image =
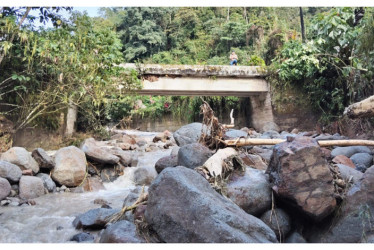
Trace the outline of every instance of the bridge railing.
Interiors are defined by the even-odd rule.
[[[127,63],[119,65],[125,68],[130,68],[137,69],[141,75],[157,75],[180,76],[205,77],[215,76],[218,77],[227,77],[250,78],[259,78],[267,76],[268,73],[266,67],[258,66],[243,66],[209,65],[171,65],[149,64],[138,64]]]

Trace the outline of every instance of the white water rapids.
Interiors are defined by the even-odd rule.
[[[81,231],[74,228],[72,223],[76,216],[92,209],[101,207],[101,204],[94,204],[93,201],[98,198],[104,199],[113,208],[118,209],[122,208],[123,200],[135,186],[131,179],[134,170],[139,167],[152,169],[156,173],[154,168],[156,161],[162,157],[170,155],[171,149],[157,149],[156,151],[148,152],[134,152],[138,158],[138,166],[126,168],[124,174],[112,183],[104,183],[106,190],[101,190],[96,192],[74,193],[52,193],[33,199],[37,204],[33,206],[19,206],[15,207],[7,206],[0,207],[0,243],[60,243],[69,242],[70,238]],[[138,132],[126,131],[127,134],[132,134],[150,143],[157,133],[145,132]]]

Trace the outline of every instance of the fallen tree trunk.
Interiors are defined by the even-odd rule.
[[[374,115],[374,96],[369,97],[359,102],[352,104],[345,108],[344,115],[346,115],[350,118],[358,118],[373,117]]]
[[[224,140],[223,142],[228,146],[234,146],[238,147],[243,146],[267,145],[273,145],[287,141],[286,139],[270,139],[248,138],[237,138],[239,139]],[[368,140],[319,140],[318,142],[321,147],[336,146],[374,146],[374,141]]]

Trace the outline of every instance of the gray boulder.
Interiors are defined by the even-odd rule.
[[[178,165],[193,169],[196,167],[202,166],[213,154],[213,152],[206,147],[199,143],[192,143],[181,147],[178,152]]]
[[[246,213],[231,201],[217,193],[203,177],[195,171],[181,166],[173,168],[167,168],[159,174],[152,184],[149,189],[149,196],[145,216],[146,221],[156,232],[162,241],[169,243],[173,242],[176,243],[244,243],[277,242],[276,237],[273,231],[264,223],[257,218]]]
[[[267,211],[262,215],[260,219],[270,227],[275,233],[278,239],[283,242],[288,233],[290,232],[291,228],[291,222],[290,218],[286,212],[283,209],[277,208],[276,209]]]
[[[319,140],[343,140],[348,138],[344,136],[342,136],[338,133],[337,133],[333,135],[327,134],[322,134],[318,136],[317,136],[314,138],[318,141]]]
[[[11,192],[11,186],[8,180],[4,178],[0,177],[0,200],[2,200],[8,196]]]
[[[269,139],[274,139],[283,137],[278,133],[279,132],[272,130],[271,130],[264,132],[260,137],[260,138]]]
[[[273,152],[273,150],[271,149],[264,148],[256,146],[254,146],[251,150],[250,148],[250,153],[259,155],[267,162],[269,162],[272,156]]]
[[[39,178],[43,181],[44,188],[48,190],[48,192],[53,193],[51,192],[56,192],[56,185],[54,181],[52,179],[48,174],[40,173],[35,176]]]
[[[352,177],[353,182],[354,184],[359,183],[359,182],[363,177],[363,173],[357,170],[345,165],[341,164],[336,164],[338,167],[342,177],[343,177],[343,179],[347,181]]]
[[[120,158],[112,154],[107,150],[103,149],[100,147],[96,145],[95,140],[94,138],[87,138],[83,143],[81,147],[81,150],[86,154],[87,158],[93,161],[104,164],[115,164],[119,162]]]
[[[350,158],[355,165],[357,170],[362,171],[360,172],[365,172],[367,168],[368,168],[372,165],[373,159],[372,155],[367,153],[357,153],[353,155]]]
[[[121,210],[117,209],[98,208],[96,208],[98,209],[92,209],[76,217],[73,222],[73,226],[77,229],[91,229],[96,230],[104,228],[107,223],[108,223],[110,216],[112,216]]]
[[[39,178],[34,176],[22,176],[19,182],[19,196],[23,199],[32,199],[36,198],[45,194],[43,181]]]
[[[6,161],[0,160],[0,177],[2,177],[8,180],[9,182],[14,183],[18,182],[20,179],[22,175],[22,171],[18,166],[13,164]]]
[[[180,147],[176,145],[172,147],[172,150],[170,154],[172,156],[176,155],[175,156],[179,155],[178,154],[178,152],[180,148]]]
[[[302,235],[301,235],[297,232],[291,232],[293,233],[289,233],[291,234],[286,238],[285,243],[307,243],[307,242]]]
[[[168,167],[174,167],[178,165],[178,156],[176,155],[169,155],[171,156],[166,156],[161,158],[157,161],[155,165],[155,170],[156,168],[157,173],[159,173],[163,170]]]
[[[272,121],[268,122],[267,122],[263,125],[262,130],[264,132],[271,130],[279,132],[280,130],[279,126],[274,122],[270,122]]]
[[[348,157],[349,158],[353,155],[357,153],[366,153],[371,154],[371,150],[366,146],[350,146],[346,147],[338,147],[334,148],[331,152],[331,157],[333,158],[339,155],[344,155]]]
[[[263,171],[247,167],[244,176],[236,173],[230,176],[227,186],[227,197],[240,207],[246,212],[253,215],[257,216],[263,213],[271,208],[272,193],[269,181],[267,176],[263,173]]]
[[[75,241],[79,243],[83,242],[84,243],[93,243],[94,241],[94,236],[89,233],[81,232],[83,233],[79,233],[73,236],[70,240],[71,241]]]
[[[50,170],[54,168],[54,162],[52,158],[41,148],[37,148],[32,151],[32,156],[38,164],[39,164],[40,168]]]
[[[157,175],[157,172],[153,169],[152,169],[145,167],[137,167],[133,174],[133,180],[136,185],[150,185]]]
[[[326,227],[322,227],[317,230],[313,228],[312,233],[308,240],[310,243],[354,243],[365,242],[365,235],[371,234],[373,229],[372,226],[374,223],[374,217],[372,216],[374,213],[374,168],[370,166],[364,174],[362,180],[359,184],[355,185],[349,190],[343,203],[338,212],[331,222]]]
[[[119,162],[123,165],[129,167],[135,167],[137,164],[137,159],[134,159],[133,154],[133,153],[127,151],[123,151],[121,148],[115,147],[110,150],[112,154],[118,157],[119,157]]]
[[[178,146],[182,147],[183,146],[192,143],[197,143],[200,137],[202,129],[202,123],[196,123],[198,122],[189,124],[183,126],[173,133],[173,136]]]
[[[70,147],[65,147],[58,150],[55,154],[55,166],[52,172],[52,179],[61,185],[64,185],[70,187],[75,187],[81,184],[85,176],[87,163],[85,153],[81,150],[74,146],[68,146]]]
[[[116,170],[117,169],[111,168],[103,168],[100,173],[100,177],[103,182],[111,182],[115,181],[118,177],[119,176]]]
[[[25,148],[19,147],[12,147],[7,151],[1,154],[0,159],[14,164],[18,166],[22,170],[26,170],[31,169],[34,174],[38,173],[39,171],[39,166],[37,162],[32,158],[30,154]]]
[[[137,232],[135,224],[130,222],[126,220],[123,220],[118,222],[107,227],[102,234],[100,239],[100,243],[145,243],[145,241],[141,238],[139,236]]]
[[[247,137],[248,135],[248,133],[244,131],[240,130],[228,129],[230,130],[226,131],[224,137],[228,139],[230,139],[242,137]]]

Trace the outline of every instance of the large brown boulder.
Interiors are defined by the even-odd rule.
[[[0,177],[0,200],[1,200],[5,198],[10,194],[11,190],[11,186],[7,179]]]
[[[0,159],[14,164],[18,166],[22,170],[26,170],[31,169],[34,174],[38,173],[39,171],[39,166],[37,162],[32,158],[30,153],[24,148],[20,147],[13,147],[1,155]]]
[[[34,158],[41,168],[49,170],[53,169],[54,165],[53,159],[41,148],[37,148],[32,151],[32,157]]]
[[[181,166],[164,169],[153,182],[149,189],[149,196],[145,216],[147,223],[155,230],[161,241],[169,243],[260,243],[266,243],[277,242],[275,234],[267,225],[257,218],[248,214],[228,199],[217,193],[210,185],[205,178],[195,171]]]
[[[277,197],[292,206],[296,208],[316,221],[320,221],[333,212],[337,204],[334,194],[334,190],[333,179],[327,162],[316,140],[308,137],[296,137],[293,141],[289,142],[288,141],[275,145],[273,149],[273,154],[268,168],[266,172],[270,175],[270,181],[277,194]]]
[[[19,194],[21,198],[26,199],[31,199],[36,198],[45,194],[43,181],[39,177],[31,176],[22,176],[19,183]]]
[[[96,145],[95,140],[94,138],[89,138],[84,141],[84,142],[81,147],[81,149],[86,155],[88,159],[99,163],[106,164],[115,164],[119,162],[120,158],[109,152],[109,150],[106,150]]]
[[[13,183],[14,183],[18,182],[22,175],[22,171],[21,170],[18,166],[8,162],[0,160],[0,177],[6,178],[9,181]]]
[[[87,163],[85,153],[81,150],[74,146],[68,146],[70,147],[65,147],[58,150],[55,154],[55,166],[52,172],[52,179],[57,182],[61,185],[64,185],[70,187],[75,187],[82,183],[86,172],[86,167]]]

